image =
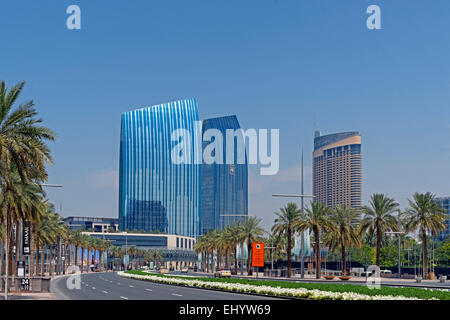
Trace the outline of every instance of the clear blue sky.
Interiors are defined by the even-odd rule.
[[[50,182],[64,184],[64,189],[49,190],[50,198],[65,215],[102,216],[117,217],[120,114],[131,109],[188,97],[198,98],[200,118],[236,114],[243,128],[280,128],[280,171],[276,177],[259,177],[257,168],[250,168],[249,212],[264,218],[265,227],[271,226],[274,211],[285,202],[270,196],[274,192],[299,192],[299,161],[301,145],[305,152],[306,175],[305,191],[311,191],[310,173],[313,131],[318,128],[324,133],[359,130],[363,140],[363,198],[365,202],[372,192],[386,192],[404,205],[414,191],[431,191],[438,195],[450,195],[450,18],[450,2],[445,0],[424,1],[304,0],[222,0],[82,1],[17,0],[2,2],[1,13],[0,77],[11,86],[19,80],[27,81],[22,101],[33,98],[46,125],[57,131],[58,141],[51,145],[56,164],[49,168]],[[72,4],[80,5],[82,12],[82,30],[72,32],[66,28],[66,8]],[[366,8],[371,4],[380,5],[382,15],[382,30],[371,31],[366,28]]]

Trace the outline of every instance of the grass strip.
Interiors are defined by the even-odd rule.
[[[272,287],[291,288],[304,288],[310,290],[317,290],[343,293],[350,292],[372,296],[382,295],[385,296],[402,296],[410,298],[429,299],[450,300],[450,292],[448,291],[417,288],[399,287],[387,287],[383,286],[379,289],[371,289],[363,285],[316,283],[304,283],[284,281],[266,280],[243,279],[233,278],[229,279],[225,278],[216,278],[206,277],[166,275],[155,273],[149,273],[138,270],[125,271],[130,274],[143,275],[149,275],[161,277],[197,280],[208,282],[214,282],[235,283],[247,285],[263,285]]]

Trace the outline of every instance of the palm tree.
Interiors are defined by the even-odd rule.
[[[206,256],[207,258],[206,249],[206,237],[203,235],[199,237],[196,242],[194,248],[195,253],[198,254],[200,253],[202,255],[201,259],[202,263],[202,271],[205,271],[206,269]]]
[[[234,233],[238,233],[234,227],[237,224],[233,224],[231,225],[225,226],[221,234],[221,242],[224,249],[225,255],[225,265],[227,269],[230,269],[230,263],[229,258],[230,250],[234,259],[236,260],[236,245],[238,244],[238,240]]]
[[[348,206],[343,205],[335,207],[329,219],[332,225],[327,234],[325,242],[329,247],[331,251],[338,247],[341,249],[342,272],[343,276],[347,274],[346,267],[346,249],[354,246],[358,247],[362,245],[358,226],[354,223],[352,221],[355,215],[354,210]]]
[[[299,219],[300,218],[301,210],[298,209],[296,203],[289,203],[280,209],[280,213],[274,212],[277,217],[274,222],[272,229],[272,233],[276,234],[281,235],[285,234],[287,238],[287,250],[288,268],[288,272],[287,277],[289,278],[291,277],[292,257],[291,250],[292,252],[292,240],[294,233],[295,226]]]
[[[423,277],[424,279],[428,278],[427,238],[427,233],[430,233],[436,236],[443,230],[446,228],[445,220],[449,218],[445,211],[436,201],[435,197],[432,193],[428,192],[424,194],[416,193],[413,196],[413,200],[408,199],[409,207],[401,215],[401,219],[404,223],[407,232],[414,232],[418,230],[422,239],[423,271]]]
[[[305,212],[301,214],[300,218],[298,220],[295,224],[296,229],[300,232],[304,232],[306,230],[312,230],[314,235],[315,243],[315,250],[316,272],[316,278],[320,279],[321,275],[320,268],[320,236],[322,231],[330,230],[332,226],[329,219],[330,209],[320,202],[311,202],[311,208],[306,208]]]
[[[242,221],[241,228],[241,240],[242,246],[246,242],[248,251],[247,268],[247,274],[252,275],[251,259],[252,251],[252,246],[253,242],[257,242],[261,240],[263,236],[264,232],[263,228],[260,225],[261,219],[256,217],[248,217],[246,220]]]
[[[49,275],[52,276],[53,274],[53,247],[55,244],[59,244],[60,238],[62,234],[66,228],[64,223],[58,213],[54,212],[54,206],[47,203],[47,211],[45,216],[42,220],[41,226],[40,224],[39,229],[39,236],[44,244],[49,246]],[[57,245],[57,257],[59,252]],[[60,271],[58,266],[56,271]],[[59,267],[59,261],[58,262]]]
[[[235,264],[235,269],[234,273],[237,274],[238,267],[237,248],[237,244],[238,246],[241,242],[241,229],[242,223],[238,222],[236,222],[231,225],[227,227],[227,231],[228,235],[227,236],[229,243],[230,246],[233,251],[233,255]]]
[[[370,234],[376,233],[376,265],[380,267],[380,252],[383,234],[390,231],[398,231],[398,222],[396,218],[393,214],[397,212],[399,214],[399,204],[394,199],[389,197],[384,194],[372,194],[370,199],[369,206],[363,206],[362,209],[364,216],[360,223],[361,230],[366,231]]]
[[[5,225],[0,223],[0,244],[1,242],[0,251],[0,276],[4,275],[3,274],[3,266],[4,268],[3,261],[3,246],[6,240],[6,230]]]
[[[111,246],[111,242],[106,240],[102,240],[100,246],[99,256],[100,264],[99,262],[100,267],[100,271],[103,271],[103,266],[102,257],[104,252],[108,252],[110,250]],[[108,270],[108,266],[107,264],[107,268]]]
[[[33,181],[38,183],[46,180],[47,176],[45,164],[52,161],[50,151],[45,142],[55,140],[55,134],[49,129],[41,125],[42,120],[35,117],[37,113],[34,107],[33,101],[26,102],[13,110],[13,106],[19,97],[25,83],[21,81],[8,91],[4,80],[0,84],[0,187],[4,196],[0,210],[1,220],[6,222],[6,273],[9,274],[10,255],[8,245],[10,241],[11,227],[16,221],[12,220],[12,210],[17,210],[17,207],[12,200],[12,196],[15,192],[12,182],[11,174],[11,168],[15,169],[21,180],[24,184]],[[8,297],[8,275],[5,282],[5,301]]]
[[[82,233],[80,233],[82,232],[78,230],[73,234],[72,239],[72,243],[74,246],[74,264],[77,268],[78,266],[78,260],[79,250],[83,243],[84,238]]]

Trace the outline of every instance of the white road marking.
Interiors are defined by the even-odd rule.
[[[121,285],[121,283],[116,283],[119,285]]]
[[[152,289],[144,289],[147,291],[152,291]]]
[[[128,298],[123,296],[120,296],[120,298],[127,300],[128,300]]]
[[[131,288],[135,286],[131,285],[129,285],[130,288],[131,286]]]
[[[97,288],[93,287],[91,288],[94,290]]]
[[[102,291],[103,293],[108,294],[108,292],[106,291]]]
[[[177,296],[181,297],[182,295],[174,293],[172,293],[173,296]]]

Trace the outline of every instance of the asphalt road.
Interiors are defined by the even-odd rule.
[[[274,299],[269,297],[242,294],[201,289],[177,286],[155,283],[151,282],[120,277],[115,273],[110,272],[106,273],[93,273],[81,275],[81,288],[69,290],[66,284],[67,277],[58,278],[52,281],[52,291],[59,299],[70,300],[261,300]]]

